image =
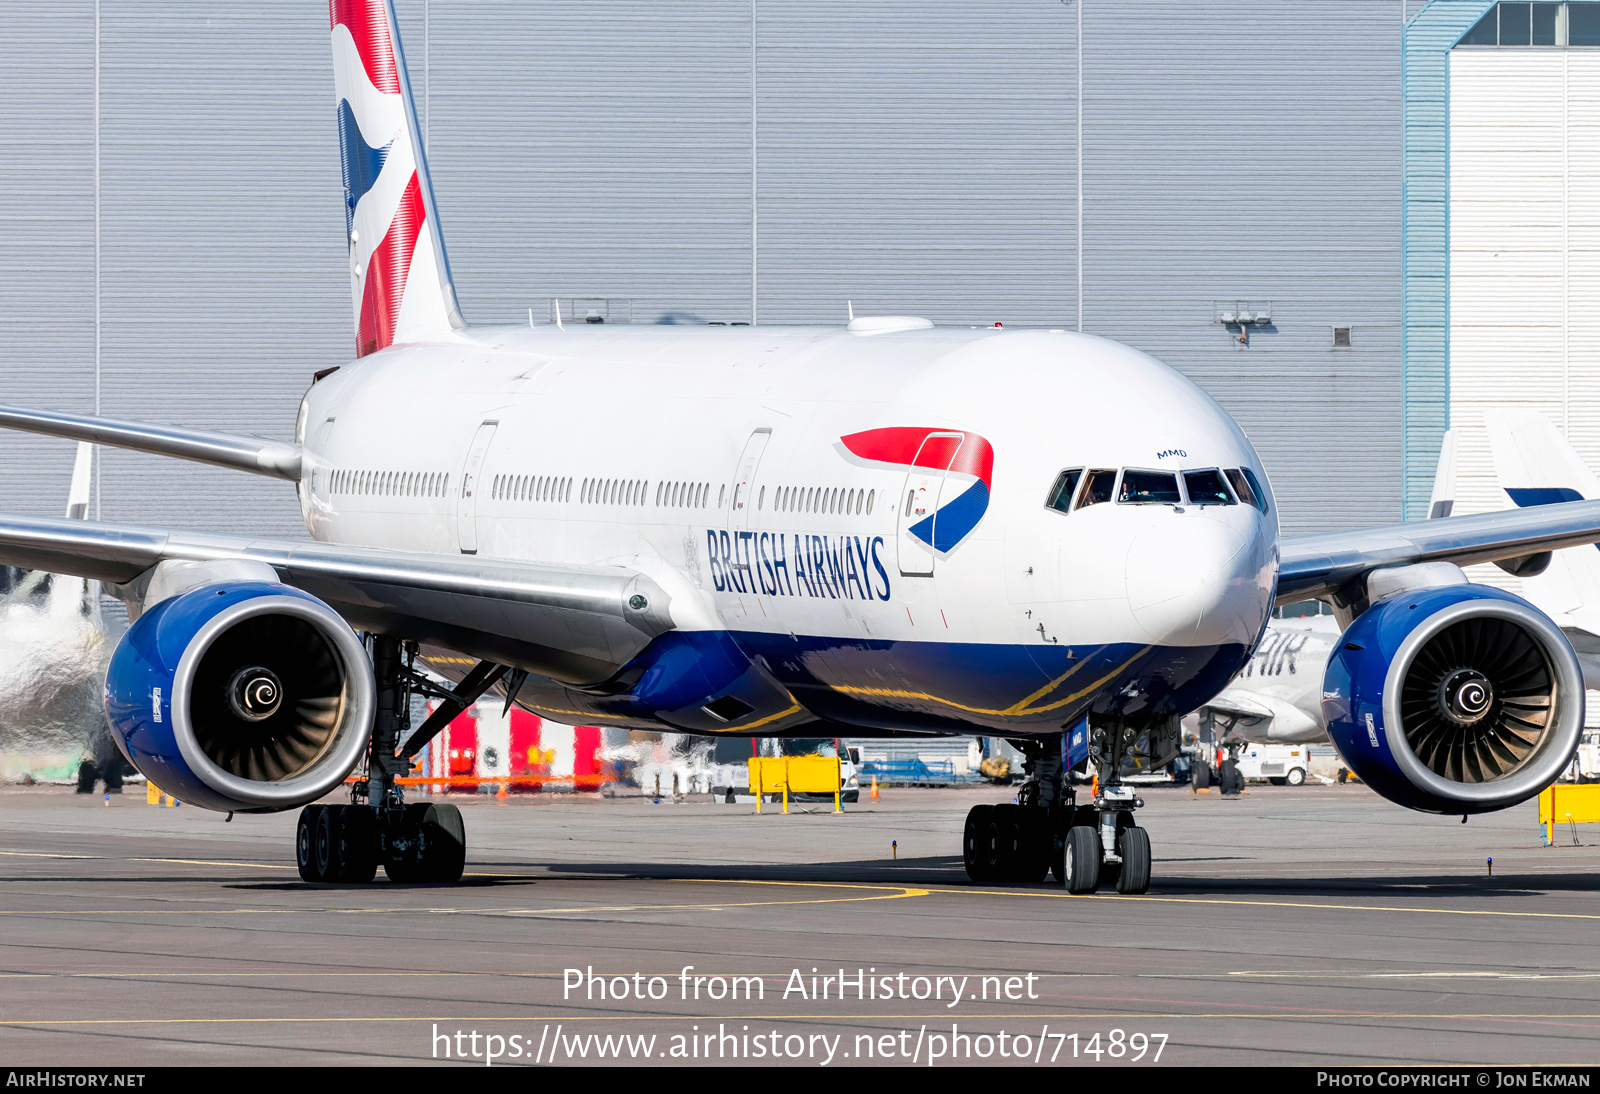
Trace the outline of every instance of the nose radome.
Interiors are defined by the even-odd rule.
[[[1129,606],[1138,623],[1152,642],[1188,646],[1252,642],[1260,627],[1265,605],[1245,535],[1213,519],[1189,514],[1148,530],[1135,539],[1127,555],[1126,584]]]

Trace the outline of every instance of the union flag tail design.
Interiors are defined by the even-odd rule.
[[[365,356],[399,342],[421,340],[466,327],[460,315],[438,219],[393,8],[386,0],[330,0],[329,11],[358,357]]]

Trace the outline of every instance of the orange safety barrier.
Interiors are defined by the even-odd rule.
[[[440,776],[434,777],[414,775],[395,778],[395,784],[401,786],[416,786],[431,785],[455,787],[508,786],[539,786],[549,783],[573,784],[578,787],[596,789],[607,780],[599,775],[560,776],[556,775],[533,775],[490,777],[466,776]],[[363,780],[359,776],[352,774],[345,781],[346,786]]]

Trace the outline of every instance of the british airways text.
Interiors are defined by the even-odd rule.
[[[753,532],[730,532],[708,529],[708,558],[715,591],[757,593],[772,596],[800,596],[853,599],[890,600],[890,578],[880,555],[884,537],[830,536]]]

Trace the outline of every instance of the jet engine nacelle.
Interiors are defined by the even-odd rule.
[[[227,811],[268,812],[290,809],[317,799],[339,785],[363,755],[375,717],[375,686],[370,663],[357,636],[336,612],[309,594],[267,580],[207,583],[154,604],[138,617],[114,651],[106,677],[106,709],[115,740],[138,771],[181,801]]]
[[[1550,619],[1519,597],[1485,585],[1455,585],[1398,592],[1359,615],[1343,634],[1326,668],[1322,705],[1328,731],[1350,769],[1387,799],[1412,809],[1445,814],[1488,812],[1519,804],[1548,786],[1569,763],[1579,742],[1584,721],[1585,692],[1580,667],[1569,641]]]

